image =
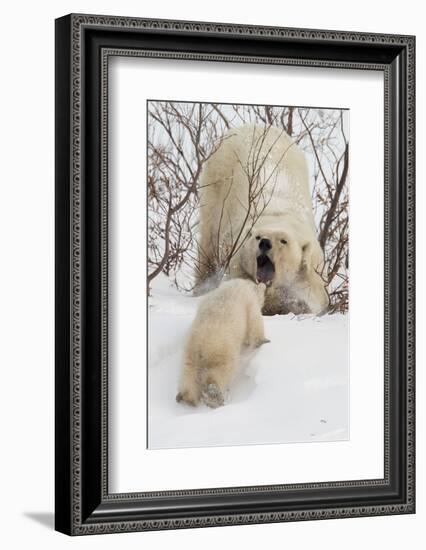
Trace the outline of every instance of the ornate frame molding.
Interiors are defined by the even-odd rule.
[[[414,57],[415,37],[314,30],[84,15],[71,15],[57,20],[57,163],[56,182],[57,204],[57,245],[66,249],[57,252],[57,343],[58,349],[56,363],[57,435],[57,529],[75,535],[131,531],[366,516],[414,512],[414,246],[415,62]],[[107,469],[108,337],[108,275],[107,209],[108,191],[107,150],[108,94],[108,58],[118,55],[208,61],[229,61],[243,63],[264,63],[383,71],[385,80],[385,323],[385,473],[384,480],[373,480],[149,493],[109,494]],[[287,507],[271,511],[254,510],[247,513],[194,513],[180,517],[152,517],[144,511],[132,516],[123,511],[129,506],[134,508],[145,499],[198,497],[235,495],[242,499],[250,494],[303,493],[307,491],[388,488],[395,485],[394,451],[391,444],[394,437],[404,438],[405,451],[405,469],[399,472],[399,495],[379,504],[320,507],[308,503],[304,511]],[[100,449],[96,452],[95,467],[85,465],[86,455],[90,453],[84,429],[88,413],[85,404],[92,388],[87,389],[87,348],[91,345],[86,332],[88,259],[89,242],[86,232],[95,230],[91,224],[95,217],[100,238],[98,302],[99,360],[98,380],[100,393],[96,418]],[[178,40],[180,36],[196,41],[196,36],[230,37],[242,44],[254,38],[277,43],[300,44],[311,56],[292,56],[219,53],[121,46],[119,38],[112,43],[89,45],[96,42],[97,31],[104,30],[135,39],[138,34],[146,39],[160,35]],[[86,71],[97,63],[100,88],[100,118],[93,127],[100,135],[99,164],[99,212],[89,218],[86,210],[88,187],[87,149],[90,145],[87,137],[88,117],[96,99],[89,99],[92,85]],[[391,359],[404,362],[404,381],[399,391],[404,394],[404,402],[400,404],[404,425],[397,434],[395,427]],[[401,284],[400,337],[405,337],[397,358],[391,340],[392,317],[391,286]],[[406,106],[405,132],[401,139],[395,135],[395,111],[397,101]],[[383,54],[384,62],[378,62],[367,57],[357,62],[358,46],[366,44]],[[312,57],[313,45],[324,45],[324,58]],[[333,49],[348,52],[348,59],[333,59]],[[395,257],[403,254],[399,271],[394,268]],[[96,482],[88,481],[88,471],[99,474]],[[396,219],[398,232],[396,245],[392,224]],[[391,155],[398,150],[397,167]],[[64,391],[69,391],[69,400],[63,401]],[[70,224],[60,220],[65,214]],[[65,300],[70,305],[62,311]]]

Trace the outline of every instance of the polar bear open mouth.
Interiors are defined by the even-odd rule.
[[[265,254],[260,254],[257,258],[257,268],[256,279],[258,283],[263,283],[268,286],[271,284],[275,274],[275,268],[274,264],[269,257]]]

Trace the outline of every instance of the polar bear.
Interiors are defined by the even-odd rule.
[[[208,406],[215,408],[224,404],[224,392],[239,368],[242,351],[251,350],[267,342],[264,335],[264,328],[261,310],[264,304],[266,286],[262,283],[258,284],[246,279],[233,279],[226,282],[203,298],[192,325],[185,349],[182,375],[176,400],[195,406],[202,401]]]
[[[217,149],[205,163],[200,180],[200,205],[199,212],[198,251],[196,266],[196,288],[199,293],[221,279],[223,271],[236,278],[247,278],[267,284],[267,289],[263,313],[269,315],[290,313],[309,313],[320,314],[326,310],[329,302],[322,274],[324,262],[323,252],[317,239],[310,192],[308,168],[304,153],[285,131],[273,126],[245,125],[229,131],[222,140]]]

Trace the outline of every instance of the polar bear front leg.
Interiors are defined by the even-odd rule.
[[[306,311],[316,315],[320,315],[326,312],[329,305],[329,297],[323,280],[319,274],[312,270],[304,274],[295,284],[292,290],[297,298],[301,303],[306,305]]]
[[[265,337],[264,330],[264,323],[263,318],[258,306],[251,305],[249,308],[246,344],[251,348],[257,348],[266,343],[271,342]]]

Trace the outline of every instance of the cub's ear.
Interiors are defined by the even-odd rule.
[[[302,252],[301,271],[307,271],[316,270],[322,266],[324,259],[323,253],[320,246],[318,242],[314,241],[310,241],[302,245]]]

